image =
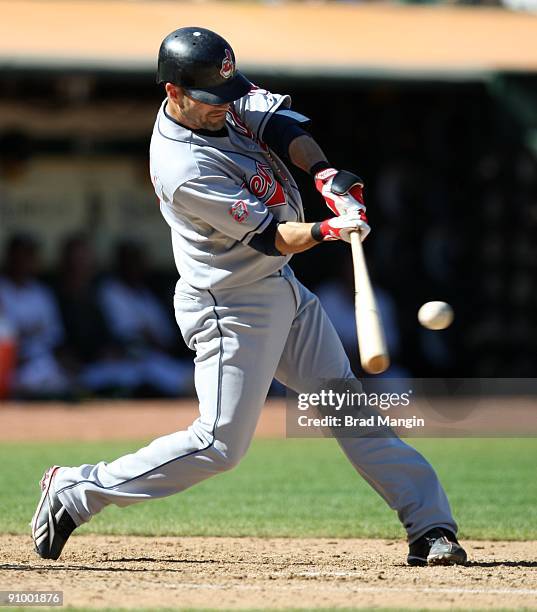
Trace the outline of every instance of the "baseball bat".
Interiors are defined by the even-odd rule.
[[[373,290],[371,284],[359,232],[351,232],[351,241],[352,255],[354,270],[355,292],[355,312],[360,359],[363,369],[370,374],[379,374],[383,372],[389,367],[390,363],[383,326]]]

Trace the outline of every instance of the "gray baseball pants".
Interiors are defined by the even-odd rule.
[[[234,467],[247,452],[273,377],[297,392],[306,392],[309,380],[354,378],[348,360],[338,336],[316,297],[297,280],[287,265],[279,273],[245,286],[231,289],[198,290],[179,280],[174,300],[177,321],[187,345],[195,351],[195,383],[199,401],[200,415],[188,429],[160,437],[144,448],[108,463],[87,464],[58,470],[54,485],[61,501],[77,525],[87,521],[109,504],[124,506],[177,493],[209,477]],[[372,438],[339,439],[340,446],[355,468],[397,513],[412,542],[434,526],[457,531],[447,498],[432,467],[417,451],[396,437]]]

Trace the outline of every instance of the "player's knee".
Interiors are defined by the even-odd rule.
[[[245,449],[238,447],[234,447],[219,445],[216,442],[215,446],[218,450],[218,465],[219,471],[227,471],[233,469],[239,464],[245,453]]]
[[[191,430],[200,444],[204,444],[205,448],[200,450],[210,458],[210,470],[216,473],[230,470],[237,466],[247,450],[249,444],[238,442],[225,441],[218,436],[213,439],[213,433],[206,428],[205,424],[198,418],[191,427]]]

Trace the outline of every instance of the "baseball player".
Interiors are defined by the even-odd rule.
[[[49,468],[41,482],[42,495],[31,525],[36,551],[43,558],[58,559],[71,532],[110,504],[123,506],[180,492],[211,476],[233,468],[246,453],[273,377],[297,392],[307,391],[312,381],[323,379],[355,379],[342,344],[317,298],[296,279],[288,263],[292,255],[331,240],[349,241],[350,232],[359,231],[363,240],[369,232],[359,176],[332,168],[318,145],[304,129],[308,119],[292,110],[289,96],[270,93],[251,84],[236,67],[233,49],[222,37],[201,27],[187,27],[174,31],[162,41],[158,62],[158,82],[164,84],[166,96],[157,114],[150,149],[150,172],[163,217],[170,227],[174,256],[180,276],[175,292],[174,303],[177,322],[187,345],[195,352],[195,379],[200,415],[188,429],[160,437],[146,447],[109,463]],[[397,513],[407,533],[410,548],[407,562],[412,565],[465,563],[467,555],[456,539],[457,528],[445,494],[431,465],[415,450],[396,437],[339,439],[340,446],[355,468]],[[283,159],[310,173],[332,213],[328,219],[314,223],[305,222],[300,193]]]

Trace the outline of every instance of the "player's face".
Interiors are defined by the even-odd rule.
[[[199,128],[211,130],[219,130],[224,126],[226,114],[230,105],[229,103],[218,105],[211,105],[192,99],[185,95],[183,99],[184,103],[183,112],[187,114],[190,120],[198,123]]]
[[[188,97],[183,91],[176,87],[172,86],[173,90],[167,88],[168,96],[175,108],[178,120],[185,125],[193,129],[204,129],[216,131],[224,127],[226,114],[229,108],[230,103],[218,105],[210,105]]]

